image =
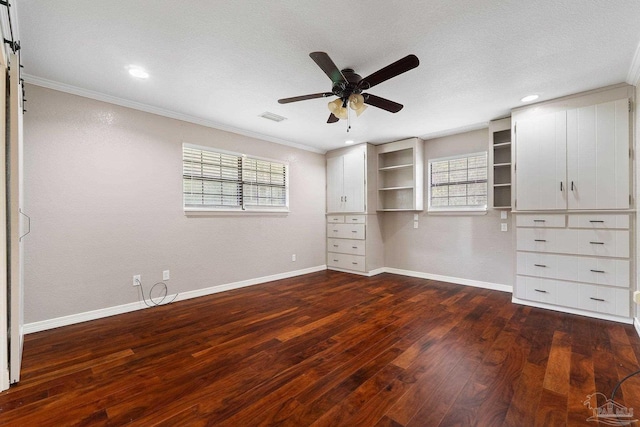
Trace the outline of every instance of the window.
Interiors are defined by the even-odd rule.
[[[220,210],[288,211],[288,164],[271,160],[251,157],[236,153],[218,151],[205,147],[183,144],[183,197],[184,209],[189,211]]]
[[[468,155],[436,159],[429,160],[429,211],[485,211],[487,207],[487,152],[481,152]]]

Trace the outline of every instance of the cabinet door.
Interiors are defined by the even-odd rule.
[[[327,158],[327,212],[339,212],[343,211],[343,166],[343,157],[338,157]]]
[[[629,209],[629,122],[628,99],[619,100],[575,109],[567,111],[568,198],[568,208],[573,209]]]
[[[541,210],[566,209],[566,111],[538,116],[516,122],[516,198],[518,210]]]
[[[365,212],[365,153],[358,151],[354,151],[343,156],[344,162],[344,191],[345,201],[343,211],[348,212]]]

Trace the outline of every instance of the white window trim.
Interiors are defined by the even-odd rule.
[[[428,179],[427,183],[428,195],[428,205],[427,212],[430,214],[485,214],[488,209],[488,162],[488,151],[481,151],[480,152],[468,153],[457,155],[437,158],[429,159],[427,163],[427,173]],[[487,204],[478,207],[464,206],[456,207],[458,206],[435,207],[431,205],[431,163],[445,161],[463,158],[467,158],[480,155],[485,155],[487,158]]]
[[[206,151],[242,157],[246,157],[251,159],[260,160],[283,164],[285,168],[285,206],[281,207],[269,207],[249,206],[227,207],[189,207],[185,206],[183,193],[182,205],[185,215],[195,215],[199,216],[212,214],[231,215],[264,214],[286,214],[290,212],[289,205],[290,205],[289,196],[289,162],[283,161],[282,160],[250,155],[242,153],[219,149],[214,147],[187,143],[183,143],[181,152],[182,154],[185,148],[189,148]]]

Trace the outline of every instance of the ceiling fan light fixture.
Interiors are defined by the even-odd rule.
[[[336,110],[333,114],[340,119],[347,119],[348,117],[348,111],[346,107],[342,107],[342,105],[340,108]]]
[[[329,109],[335,116],[338,109],[342,108],[342,100],[339,98],[332,101],[327,104]]]

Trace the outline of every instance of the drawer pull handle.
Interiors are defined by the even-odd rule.
[[[546,267],[544,268],[548,267],[546,265],[538,264],[534,264],[534,266],[539,267]]]
[[[358,219],[357,218],[353,218],[352,221],[357,221]]]
[[[358,262],[352,262],[353,265],[358,265]]]
[[[602,302],[605,302],[605,300],[600,298],[598,298],[590,297],[591,300]]]
[[[604,223],[604,220],[591,220],[588,222],[593,223]]]
[[[599,242],[591,241],[590,244],[599,245],[604,245],[604,242]]]
[[[544,293],[548,293],[546,290],[534,289],[536,292]]]
[[[332,260],[335,262],[338,262],[338,260],[336,259]]]
[[[357,230],[352,230],[352,233],[357,233]]]
[[[543,223],[547,221],[543,219],[542,219],[534,219],[533,222],[541,222]]]
[[[333,232],[337,232],[339,231],[334,229]]]
[[[605,273],[605,271],[601,270],[596,270],[592,269],[589,271],[596,273]]]
[[[542,239],[536,239],[533,241],[538,242],[546,242],[546,240]]]
[[[334,243],[333,247],[337,247],[336,248],[340,246],[335,244]]]
[[[352,246],[352,249],[358,249],[358,247],[356,246]]]

